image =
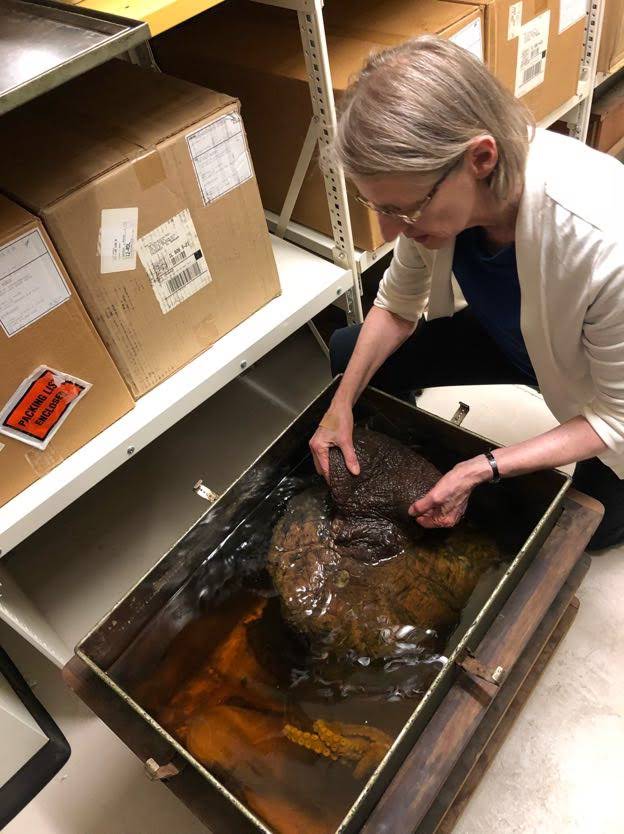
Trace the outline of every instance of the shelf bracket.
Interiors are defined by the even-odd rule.
[[[283,238],[289,223],[305,177],[310,165],[318,139],[317,119],[313,115],[291,180],[274,233],[278,237]]]

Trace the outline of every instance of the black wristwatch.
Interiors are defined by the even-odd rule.
[[[486,458],[491,466],[493,475],[491,483],[495,484],[500,482],[501,478],[496,460],[492,452],[488,451],[484,453]]]

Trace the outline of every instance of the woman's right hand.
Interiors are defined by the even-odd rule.
[[[309,444],[317,473],[321,475],[329,482],[329,451],[331,447],[337,447],[341,449],[348,470],[354,475],[359,475],[360,469],[353,443],[353,416],[352,409],[347,406],[336,406],[332,405],[322,419]]]

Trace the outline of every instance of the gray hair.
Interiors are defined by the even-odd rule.
[[[454,43],[432,36],[422,36],[372,55],[344,94],[341,102],[337,133],[324,159],[323,163],[340,162],[347,176],[372,176],[406,173],[434,174],[447,170],[459,163],[470,143],[477,136],[489,133],[497,142],[499,161],[490,179],[490,188],[499,199],[506,200],[523,182],[529,142],[536,126],[529,109],[511,94],[476,57]]]

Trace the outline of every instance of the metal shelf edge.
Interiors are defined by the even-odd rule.
[[[72,20],[82,18],[86,21],[92,20],[114,24],[123,28],[98,44],[90,46],[76,46],[79,50],[73,57],[58,61],[57,65],[16,84],[5,88],[0,82],[0,115],[7,112],[81,74],[148,41],[150,34],[149,28],[146,23],[128,18],[87,9],[53,0],[30,0],[25,8],[40,8],[63,15]]]
[[[537,126],[543,128],[548,127],[564,116],[582,101],[583,97],[579,95],[576,95],[572,97],[553,112],[539,121]]]

